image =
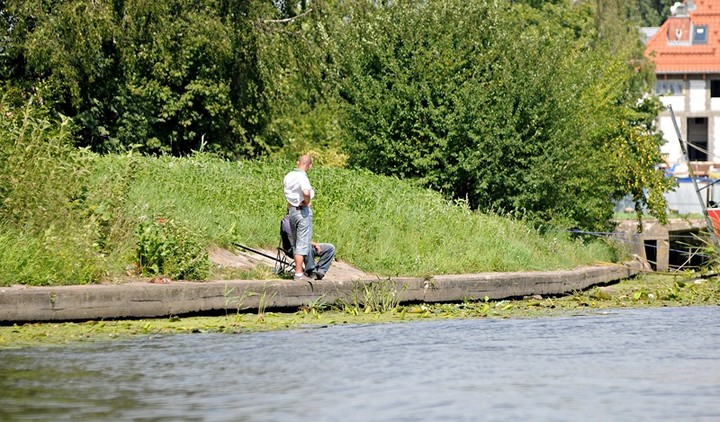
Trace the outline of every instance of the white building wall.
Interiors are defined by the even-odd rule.
[[[716,112],[720,111],[720,98],[712,98],[711,97],[710,102],[711,111]]]
[[[676,113],[685,111],[685,96],[663,96],[659,97],[660,101],[667,107],[672,106],[673,111]]]
[[[662,131],[663,137],[667,142],[661,147],[661,151],[663,154],[667,154],[668,163],[673,164],[680,163],[684,163],[684,158],[673,122],[670,115],[666,115],[664,116],[660,116],[658,128]],[[681,132],[684,130],[682,120],[678,121]]]
[[[712,141],[711,143],[712,147],[711,152],[712,156],[708,157],[709,161],[720,162],[720,142],[717,141],[720,140],[720,116],[716,115],[711,117],[710,116],[711,121],[709,121],[709,130],[711,130],[710,137]]]
[[[658,98],[666,107],[671,106],[675,115],[681,136],[686,140],[688,128],[688,119],[697,118],[707,118],[708,161],[720,163],[720,98],[711,97],[711,81],[720,78],[720,73],[711,75],[684,75],[684,86],[683,95],[678,95],[680,90],[674,89],[670,91],[673,95],[664,95]],[[702,211],[693,185],[688,177],[686,164],[671,115],[668,111],[662,111],[658,117],[657,128],[661,131],[666,142],[661,148],[661,152],[666,155],[671,170],[678,179],[679,185],[675,190],[665,195],[670,208],[683,213]],[[702,191],[703,200],[707,199],[708,193],[715,202],[720,202],[720,182],[710,186]],[[708,171],[712,181],[720,175],[720,164],[714,164]],[[702,185],[708,183],[706,179],[698,181]]]
[[[690,80],[688,92],[690,112],[703,112],[707,110],[707,106],[706,101],[707,95],[706,80]]]

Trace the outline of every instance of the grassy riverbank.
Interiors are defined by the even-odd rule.
[[[70,119],[51,120],[40,107],[17,108],[0,98],[0,196],[0,286],[13,284],[42,285],[84,284],[115,280],[123,277],[164,275],[176,280],[205,280],[220,277],[207,258],[210,247],[230,247],[233,241],[253,247],[275,247],[279,238],[279,222],[286,208],[282,193],[282,177],[295,163],[268,159],[261,161],[229,161],[201,152],[183,158],[143,156],[133,152],[102,156],[77,148]],[[407,181],[356,170],[326,166],[319,161],[309,175],[318,195],[313,203],[316,240],[335,243],[339,258],[366,272],[384,276],[422,276],[471,272],[568,269],[603,261],[616,262],[623,258],[614,246],[597,239],[570,237],[561,221],[538,229],[514,217],[475,213],[462,201],[447,202],[442,195]]]
[[[253,247],[276,247],[280,220],[285,210],[280,181],[293,163],[273,161],[230,162],[202,154],[184,158],[146,157],[133,154],[104,156],[82,154],[74,159],[74,169],[58,176],[72,178],[71,204],[19,180],[8,201],[18,207],[16,221],[5,217],[0,224],[0,284],[54,285],[92,283],[128,275],[166,275],[173,279],[205,280],[219,276],[208,260],[207,248],[217,246],[230,248],[233,241]],[[309,174],[318,194],[314,204],[316,240],[334,242],[339,258],[369,273],[385,276],[420,276],[471,272],[567,269],[603,261],[617,262],[622,255],[614,246],[599,240],[574,238],[560,228],[539,231],[521,221],[502,216],[473,213],[464,203],[445,201],[440,194],[398,179],[379,176],[363,171],[317,166]],[[54,193],[62,183],[53,180]],[[33,209],[21,209],[27,202]],[[32,183],[42,183],[35,176]]]
[[[415,321],[460,318],[531,318],[584,315],[590,313],[611,311],[612,309],[681,306],[720,306],[720,278],[700,278],[691,274],[665,275],[652,274],[639,276],[610,286],[596,287],[586,291],[558,297],[531,297],[513,300],[468,302],[448,304],[421,304],[380,306],[376,303],[374,307],[355,304],[315,304],[292,313],[279,313],[262,310],[256,313],[231,313],[221,316],[185,317],[112,321],[93,321],[81,323],[38,323],[0,327],[0,348],[69,344],[92,341],[104,341],[164,335],[197,333],[201,332],[235,334],[288,329],[317,328],[330,325],[409,322]]]

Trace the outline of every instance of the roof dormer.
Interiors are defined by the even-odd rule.
[[[667,19],[667,37],[668,45],[689,45],[691,42],[691,22],[689,16],[680,17],[678,16],[674,16]]]

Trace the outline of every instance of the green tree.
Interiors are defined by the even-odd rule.
[[[510,0],[510,3],[525,4],[535,8],[541,8],[547,4],[556,4],[572,2],[574,0]]]
[[[337,78],[337,69],[335,65],[336,47],[332,33],[335,22],[341,19],[333,2],[314,1],[294,3],[293,14],[284,10],[277,19],[260,19],[256,26],[261,55],[260,69],[267,93],[271,119],[264,133],[265,137],[274,149],[274,156],[295,160],[299,154],[311,152],[320,164],[344,165],[348,157],[342,150],[342,133],[339,122],[338,103],[333,91],[333,83]]]
[[[251,157],[267,153],[270,147],[260,138],[269,120],[267,100],[258,68],[258,48],[254,24],[267,5],[261,1],[231,1],[219,3],[214,1],[169,0],[59,1],[24,0],[4,4],[2,17],[13,20],[6,49],[0,59],[0,71],[26,92],[34,91],[57,112],[73,118],[79,129],[80,146],[91,146],[95,151],[115,151],[139,144],[144,152],[183,154],[202,147],[228,155]]]
[[[625,12],[627,17],[633,22],[640,26],[655,27],[660,25],[670,15],[670,7],[678,0],[642,0],[615,2],[614,0],[609,0],[620,6]],[[523,3],[536,8],[541,8],[547,4],[572,4],[587,0],[511,0],[511,3]],[[600,8],[604,7],[603,3],[608,3],[604,0],[598,0],[596,4]]]
[[[620,34],[603,35],[609,16],[599,19],[593,4],[585,3],[574,6],[546,4],[540,9],[500,2],[475,3],[459,1],[407,1],[380,8],[362,2],[351,5],[344,13],[346,23],[339,37],[343,76],[340,93],[346,104],[345,124],[352,164],[381,173],[410,178],[483,210],[494,210],[554,224],[592,229],[604,229],[612,216],[612,201],[631,191],[631,184],[646,182],[653,198],[668,188],[654,165],[661,161],[656,137],[642,119],[630,119],[648,83],[640,80],[631,59],[637,52],[638,33],[625,28]],[[633,172],[623,176],[628,182],[620,186],[613,171],[626,168],[612,152],[623,137],[616,133],[637,135],[633,140],[655,148],[638,148],[622,159],[641,160],[649,165],[632,168]],[[660,215],[665,208],[641,192],[636,196],[641,205],[651,205]],[[628,34],[635,35],[630,49],[620,47],[630,39]]]
[[[493,210],[566,226],[602,228],[612,214],[612,199],[631,193],[640,205],[661,212],[660,194],[667,186],[653,166],[659,162],[658,136],[651,123],[657,108],[643,97],[652,81],[652,68],[644,61],[636,23],[640,3],[611,0],[562,1],[436,0],[290,2],[262,0],[112,0],[89,2],[78,0],[22,0],[0,3],[0,21],[7,24],[0,50],[0,70],[8,96],[19,100],[31,93],[59,114],[71,117],[78,129],[78,144],[99,151],[114,151],[138,145],[143,152],[182,154],[201,148],[232,157],[294,154],[311,150],[324,162],[342,165],[349,154],[349,164],[414,180],[482,210]]]
[[[670,14],[670,7],[678,0],[637,0],[637,9],[641,18],[642,26],[660,26],[667,18]]]

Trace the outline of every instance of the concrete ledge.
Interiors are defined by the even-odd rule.
[[[595,285],[617,281],[633,276],[643,268],[639,261],[622,264],[585,267],[573,270],[538,272],[487,273],[437,276],[427,279],[419,278],[359,279],[343,281],[316,281],[312,283],[301,283],[289,280],[238,280],[199,282],[172,282],[167,284],[133,283],[118,285],[94,285],[47,287],[27,287],[19,286],[0,288],[0,322],[74,321],[123,318],[157,317],[226,310],[232,312],[242,309],[297,307],[309,304],[318,299],[331,303],[340,299],[351,300],[363,293],[365,287],[378,286],[383,289],[394,288],[401,302],[450,302],[481,298],[500,299],[533,295],[562,294],[586,289]]]

